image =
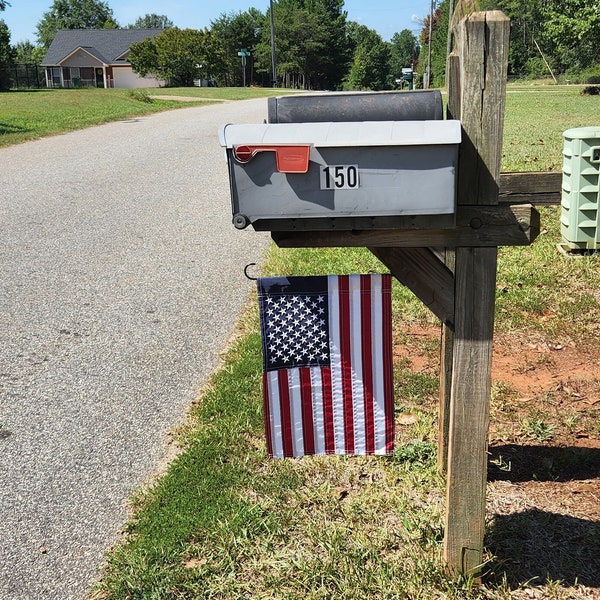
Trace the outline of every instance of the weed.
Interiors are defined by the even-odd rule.
[[[546,424],[542,419],[525,418],[521,423],[521,432],[527,437],[535,441],[542,443],[550,441],[553,437],[553,433],[556,428],[556,424]]]
[[[574,432],[576,426],[580,420],[580,415],[575,412],[571,412],[566,415],[563,419],[564,426],[568,429],[570,433]]]
[[[397,448],[394,454],[394,461],[408,463],[412,465],[425,465],[430,464],[435,461],[437,449],[433,443],[416,440],[412,442]]]
[[[130,89],[128,93],[130,97],[137,101],[145,103],[153,103],[154,99],[150,95],[147,89]]]
[[[504,411],[512,411],[510,404],[516,398],[516,391],[509,385],[501,381],[496,381],[492,383],[491,394],[491,401],[493,405],[498,407],[499,410]]]
[[[496,466],[500,470],[504,472],[512,472],[512,461],[508,460],[508,461],[504,459],[502,455],[499,455],[498,457],[490,460],[490,463]]]

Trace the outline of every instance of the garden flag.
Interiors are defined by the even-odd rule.
[[[263,401],[268,454],[272,457],[287,457],[317,454],[387,454],[392,452],[394,443],[391,320],[391,275],[331,276],[259,278],[258,288],[263,354]]]

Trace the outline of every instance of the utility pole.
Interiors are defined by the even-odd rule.
[[[446,56],[448,57],[452,51],[452,33],[453,22],[454,4],[454,0],[449,0],[449,11],[448,22],[447,45],[447,49]]]
[[[276,60],[275,55],[275,40],[274,21],[273,4],[273,0],[270,0],[270,17],[271,39],[271,47],[272,69],[272,84],[275,88],[278,82],[277,81]]]
[[[427,71],[425,85],[424,84],[425,89],[429,89],[431,84],[431,56],[432,34],[433,13],[434,9],[434,0],[431,0],[430,7],[429,21],[428,42],[428,50]]]

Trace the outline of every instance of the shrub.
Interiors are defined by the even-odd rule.
[[[582,94],[585,95],[600,95],[600,87],[598,86],[587,86],[582,90]]]
[[[151,103],[155,100],[151,97],[146,89],[131,89],[129,92],[129,96],[136,100],[140,102],[147,103]]]

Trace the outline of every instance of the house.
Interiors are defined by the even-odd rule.
[[[126,88],[158,87],[164,83],[151,76],[141,78],[135,73],[127,60],[131,45],[149,37],[153,37],[161,33],[164,29],[69,29],[58,31],[41,64],[45,69],[47,87],[75,87]]]

